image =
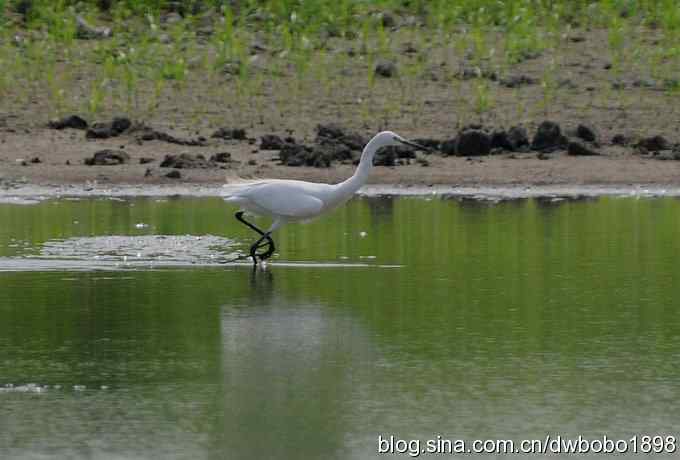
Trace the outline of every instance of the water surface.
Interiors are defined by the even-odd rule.
[[[677,434],[680,416],[674,408],[680,392],[680,274],[680,201],[674,198],[642,199],[603,198],[584,201],[525,200],[491,204],[435,198],[357,198],[332,215],[308,225],[284,227],[277,236],[279,254],[265,271],[252,272],[248,266],[218,266],[219,261],[245,250],[253,235],[230,216],[235,210],[218,199],[100,199],[48,201],[29,206],[0,204],[0,304],[0,458],[191,459],[356,459],[377,458],[378,434],[407,438],[524,439],[552,435],[627,438],[635,434]]]

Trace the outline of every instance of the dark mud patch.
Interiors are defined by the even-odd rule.
[[[344,145],[348,148],[355,151],[361,151],[369,140],[368,138],[357,133],[346,129],[336,124],[319,124],[316,129],[317,133],[316,138],[316,143],[324,143],[325,141],[332,140],[340,143]]]
[[[596,127],[583,123],[578,123],[575,127],[565,130],[556,122],[545,120],[540,123],[531,137],[526,127],[518,125],[507,128],[488,127],[477,124],[465,126],[453,137],[435,138],[417,138],[413,141],[427,148],[422,154],[438,153],[443,156],[475,157],[499,154],[504,152],[519,153],[537,152],[539,159],[554,158],[553,153],[562,152],[572,156],[592,156],[603,155],[600,151],[600,135]],[[260,150],[278,150],[280,164],[293,167],[306,166],[327,168],[337,163],[344,164],[357,164],[361,153],[369,138],[358,133],[348,130],[337,124],[325,124],[317,126],[315,139],[310,143],[297,142],[291,137],[284,138],[275,134],[265,134],[260,139]],[[373,163],[378,166],[393,166],[406,165],[415,162],[422,164],[417,154],[417,150],[409,147],[390,147],[377,153]],[[640,140],[635,146],[638,153],[657,152],[674,149],[673,145],[660,135]],[[619,134],[612,139],[613,144],[628,145],[633,141]]]
[[[181,169],[204,169],[214,167],[214,163],[206,159],[204,155],[198,154],[196,155],[187,153],[183,153],[178,155],[166,155],[163,161],[161,163],[159,167]]]
[[[568,141],[562,134],[560,125],[551,121],[543,121],[538,127],[531,144],[531,149],[537,151],[545,153],[550,153],[566,147]]]
[[[87,129],[89,125],[86,120],[77,115],[71,115],[58,119],[52,120],[48,123],[48,127],[53,129],[62,130],[67,128],[83,130]]]
[[[598,135],[595,129],[589,126],[583,124],[579,124],[576,129],[575,133],[577,137],[585,141],[590,142],[597,142],[598,138]]]
[[[128,117],[117,117],[109,122],[98,122],[93,124],[86,132],[86,138],[91,139],[107,139],[119,136],[123,134],[134,134],[137,142],[140,144],[144,142],[157,141],[186,146],[203,146],[207,144],[207,140],[203,137],[191,138],[186,138],[180,137],[158,130],[147,125],[142,122],[132,122]],[[64,129],[60,126],[69,127],[81,126],[78,116],[72,116],[64,119],[51,122],[50,127],[57,129]],[[87,123],[83,119],[82,122]]]
[[[226,140],[235,140],[242,141],[247,139],[247,134],[245,129],[237,128],[224,128],[224,127],[214,131],[210,138],[214,138]]]
[[[520,152],[528,150],[530,143],[527,131],[524,127],[518,126],[514,126],[507,130],[495,130],[492,136],[492,148],[501,149],[510,152]]]
[[[109,122],[95,122],[86,132],[86,138],[91,139],[106,139],[119,136],[132,127],[132,123],[130,119],[126,117],[117,117]]]
[[[219,152],[219,153],[212,154],[208,160],[203,154],[197,154],[183,153],[176,155],[166,155],[159,166],[163,168],[188,169],[202,169],[219,168],[223,169],[232,163],[237,163],[232,158],[231,153],[227,152]]]
[[[309,166],[323,168],[328,168],[335,162],[353,162],[357,159],[368,140],[360,135],[333,124],[327,125],[317,125],[316,136],[312,144],[303,144],[290,137],[283,139],[275,134],[266,135],[261,138],[261,150],[279,150],[279,159],[282,165],[297,167],[302,166]]]
[[[121,150],[104,149],[94,153],[94,155],[90,158],[86,158],[84,161],[85,164],[91,166],[108,166],[124,164],[130,162],[130,156],[125,151]]]
[[[286,143],[279,153],[279,159],[281,164],[292,167],[309,166],[320,168],[328,168],[334,160],[332,153],[324,149],[318,148],[315,146],[311,146],[300,144]]]
[[[384,78],[391,78],[397,76],[397,68],[396,64],[392,61],[388,61],[380,61],[375,65],[374,70],[375,75]]]
[[[486,132],[475,129],[471,129],[469,130],[465,130],[459,134],[456,144],[456,154],[460,156],[473,156],[488,155],[491,151],[492,141],[491,137]]]
[[[512,75],[499,79],[499,85],[509,88],[516,88],[524,86],[533,85],[537,84],[538,80],[532,77],[523,74],[521,75]]]
[[[167,133],[145,126],[135,130],[140,132],[137,136],[138,143],[152,141],[160,141],[172,144],[187,146],[205,146],[207,142],[205,138],[199,136],[198,138],[194,139],[177,137]]]
[[[362,151],[369,139],[357,133],[346,129],[336,124],[318,125],[314,141],[310,144],[297,143],[291,136],[283,139],[279,136],[272,134],[261,137],[260,150],[279,150],[279,160],[281,164],[294,167],[307,166],[327,168],[336,163],[354,164],[358,163]],[[374,159],[374,164],[381,166],[393,166],[410,163],[417,158],[414,148],[403,146],[389,146],[378,151]],[[429,138],[422,143],[439,147],[440,141]]]
[[[636,145],[637,148],[645,151],[656,152],[665,150],[669,150],[671,146],[667,139],[664,136],[658,135],[653,136],[641,139]]]
[[[220,152],[215,154],[210,157],[210,161],[214,163],[221,163],[226,164],[234,162],[232,158],[231,153],[227,152]]]
[[[568,155],[573,156],[594,156],[599,155],[599,152],[595,150],[592,146],[587,144],[587,143],[575,141],[570,141],[568,145],[567,150]]]
[[[280,136],[273,134],[267,134],[262,136],[260,140],[260,150],[282,150],[286,143]],[[293,139],[290,143],[296,143]]]
[[[611,144],[614,145],[625,146],[629,145],[632,141],[632,136],[627,135],[618,133],[614,135],[611,140]]]

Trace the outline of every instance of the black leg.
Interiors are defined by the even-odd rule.
[[[266,247],[270,247],[274,245],[273,240],[268,236],[270,235],[265,235],[259,239],[254,245],[255,249],[260,249]],[[264,256],[268,251],[268,250],[260,254],[257,255],[259,256]]]
[[[269,258],[273,254],[275,250],[275,246],[274,242],[269,233],[266,233],[263,238],[267,239],[266,243],[268,246],[268,250],[261,254],[257,254],[260,260],[265,260]],[[260,247],[264,247],[263,245]]]
[[[250,255],[256,265],[257,259],[264,260],[271,256],[274,251],[274,245],[273,241],[268,234],[265,234],[253,244],[250,249]],[[259,249],[264,247],[268,245],[268,249],[262,253],[257,253],[258,248]]]
[[[271,256],[275,250],[275,246],[271,236],[243,218],[244,211],[240,211],[235,214],[235,218],[262,236],[250,247],[250,256],[253,260],[253,264],[257,265],[258,256],[261,260],[265,260]],[[268,249],[263,253],[258,254],[256,251],[266,245],[268,245]]]
[[[239,211],[235,214],[235,218],[259,234],[263,236],[265,235],[265,233],[253,224],[247,221],[243,218],[244,213],[243,211]]]

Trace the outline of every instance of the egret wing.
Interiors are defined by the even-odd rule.
[[[265,209],[274,215],[292,218],[310,218],[315,216],[321,212],[324,206],[324,202],[321,199],[299,190],[290,190],[285,187],[270,186],[268,187],[261,187],[249,196],[250,200],[254,201],[257,206]]]

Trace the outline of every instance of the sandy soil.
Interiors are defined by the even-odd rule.
[[[224,120],[231,120],[229,128],[245,127],[250,141],[227,141],[209,138],[217,126],[213,123],[182,122],[184,115],[198,111],[207,103],[202,94],[209,94],[210,81],[190,81],[189,90],[173,95],[151,119],[140,121],[176,136],[208,138],[204,146],[182,146],[160,141],[139,142],[134,132],[103,140],[87,140],[83,130],[66,129],[59,131],[47,127],[44,105],[38,99],[35,104],[20,106],[8,98],[0,111],[0,187],[9,190],[22,184],[45,185],[73,184],[82,186],[184,184],[218,185],[239,178],[289,178],[328,182],[340,181],[352,174],[353,164],[335,164],[329,168],[289,167],[278,164],[276,151],[258,151],[259,137],[272,132],[284,136],[292,132],[298,141],[312,141],[317,123],[336,123],[367,135],[387,127],[409,138],[430,137],[445,139],[454,137],[462,125],[479,121],[491,129],[520,125],[526,127],[531,137],[540,122],[546,119],[558,122],[567,133],[582,122],[596,129],[600,139],[599,157],[571,157],[563,151],[546,155],[530,152],[467,158],[417,154],[429,161],[429,167],[414,163],[402,166],[374,168],[369,181],[373,184],[469,186],[477,187],[516,185],[615,185],[628,186],[637,184],[680,185],[680,161],[660,161],[652,155],[640,155],[632,145],[624,147],[611,144],[613,134],[624,134],[633,139],[662,133],[679,150],[680,105],[673,93],[634,83],[642,70],[634,68],[615,79],[627,81],[624,95],[610,91],[614,77],[602,70],[607,63],[606,38],[600,31],[578,32],[580,39],[565,46],[557,77],[562,82],[548,110],[535,110],[543,96],[539,83],[507,89],[494,80],[494,102],[492,110],[480,117],[471,112],[469,101],[464,103],[472,89],[468,80],[463,79],[455,84],[433,71],[432,78],[417,80],[412,96],[400,97],[405,102],[401,109],[382,118],[368,119],[359,115],[360,109],[354,102],[367,95],[379,101],[387,101],[407,83],[400,79],[380,79],[371,90],[365,82],[366,63],[361,60],[345,61],[340,95],[308,87],[304,99],[284,112],[274,99],[277,85],[286,85],[286,74],[271,81],[270,92],[259,95],[261,106],[280,107],[272,113],[244,115],[242,123],[234,113],[235,107],[224,107]],[[201,169],[182,169],[179,180],[164,177],[171,169],[158,167],[165,155],[184,152],[206,155],[229,151],[234,161],[227,165]],[[112,166],[86,166],[83,161],[105,148],[125,151],[132,158],[128,164]],[[542,56],[519,64],[507,72],[513,75],[541,76],[551,56]],[[465,67],[465,61],[453,59],[446,67]],[[446,55],[446,50],[428,49],[429,56]],[[140,158],[153,159],[150,163],[140,164]],[[31,163],[32,158],[39,158],[40,163]],[[348,46],[340,42],[337,49]]]
[[[194,147],[178,146],[159,141],[152,141],[137,145],[132,138],[125,136],[107,140],[85,141],[83,131],[37,129],[29,133],[0,133],[0,178],[5,184],[24,183],[47,185],[98,183],[102,185],[111,184],[173,184],[177,183],[216,184],[227,183],[236,178],[287,178],[329,182],[340,181],[352,174],[354,166],[350,164],[338,164],[330,168],[290,167],[278,165],[276,151],[255,152],[256,148],[246,142],[226,141],[212,141],[210,146]],[[472,158],[444,157],[434,154],[425,156],[430,163],[427,167],[418,164],[390,167],[374,167],[369,184],[474,186],[515,185],[673,184],[680,185],[680,161],[660,161],[648,156],[634,155],[625,148],[612,146],[602,149],[604,155],[593,157],[574,157],[561,153],[548,155],[549,159],[539,159],[535,153],[498,155]],[[163,176],[171,169],[157,166],[166,155],[187,152],[208,156],[223,151],[230,152],[234,161],[222,169],[181,169],[182,179],[170,179]],[[110,166],[86,166],[83,160],[102,148],[118,149],[122,146],[131,158],[130,164]],[[139,158],[154,158],[153,163],[139,164]],[[43,163],[36,164],[30,163],[30,158],[39,157]],[[248,160],[255,160],[256,165],[249,165]],[[144,177],[148,169],[151,175]]]

